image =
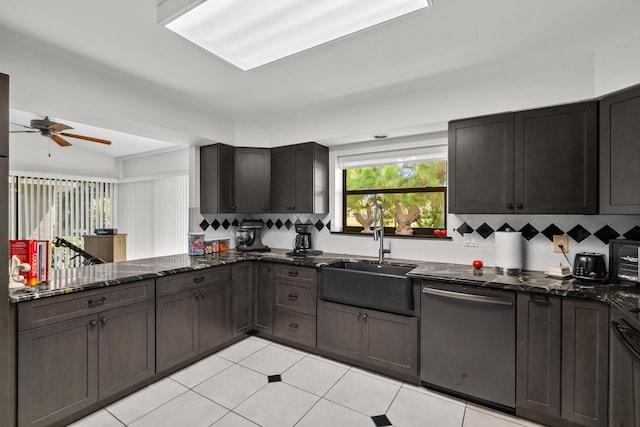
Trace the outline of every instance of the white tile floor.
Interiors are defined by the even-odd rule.
[[[254,337],[250,337],[141,390],[73,424],[73,427],[169,426],[262,427],[325,427],[393,426],[400,427],[533,427],[537,424],[477,406],[424,389]]]

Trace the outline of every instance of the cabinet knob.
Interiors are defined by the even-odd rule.
[[[366,320],[368,316],[366,313],[364,314],[363,315],[363,319],[365,319]]]
[[[204,292],[200,292],[200,294],[199,294],[201,299],[204,299],[206,294]]]
[[[359,320],[362,315],[359,311],[356,315],[356,316]]]
[[[236,209],[235,205],[231,205],[231,210],[235,210]]]
[[[93,328],[94,327],[97,325],[97,321],[96,320],[92,320],[89,322],[89,326]]]
[[[107,322],[107,318],[103,317],[100,320],[100,321],[104,326]]]
[[[196,292],[194,295],[195,299],[198,300],[200,299],[200,293]]]
[[[518,203],[516,206],[517,209],[523,209],[523,205],[522,203]]]
[[[513,209],[513,205],[512,203],[508,203],[506,206],[508,210],[509,208],[509,210]]]

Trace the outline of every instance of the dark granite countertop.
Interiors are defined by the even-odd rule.
[[[38,285],[9,290],[9,301],[14,303],[121,284],[250,260],[276,262],[320,268],[345,260],[367,262],[375,262],[377,258],[330,253],[309,257],[293,257],[288,255],[286,249],[272,249],[272,252],[238,252],[234,250],[213,255],[191,256],[184,254],[88,266],[71,269],[53,271],[50,281]],[[404,260],[389,258],[385,263],[415,267],[407,274],[411,278],[433,280],[516,291],[542,293],[561,296],[593,299],[612,304],[622,309],[640,322],[640,287],[634,284],[618,285],[597,284],[570,279],[562,280],[548,277],[542,272],[526,271],[518,276],[506,276],[495,273],[493,267],[482,267],[482,275],[475,275],[473,267],[467,265]]]

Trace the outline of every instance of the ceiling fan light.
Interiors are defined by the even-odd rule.
[[[337,0],[310,1],[300,0],[211,0],[205,1],[197,0],[199,4],[166,24],[167,28],[241,69],[246,71],[326,43],[430,6],[431,0]]]

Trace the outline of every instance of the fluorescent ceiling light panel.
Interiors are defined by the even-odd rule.
[[[429,6],[431,0],[211,0],[207,0],[166,25],[167,28],[245,71],[303,51]]]

